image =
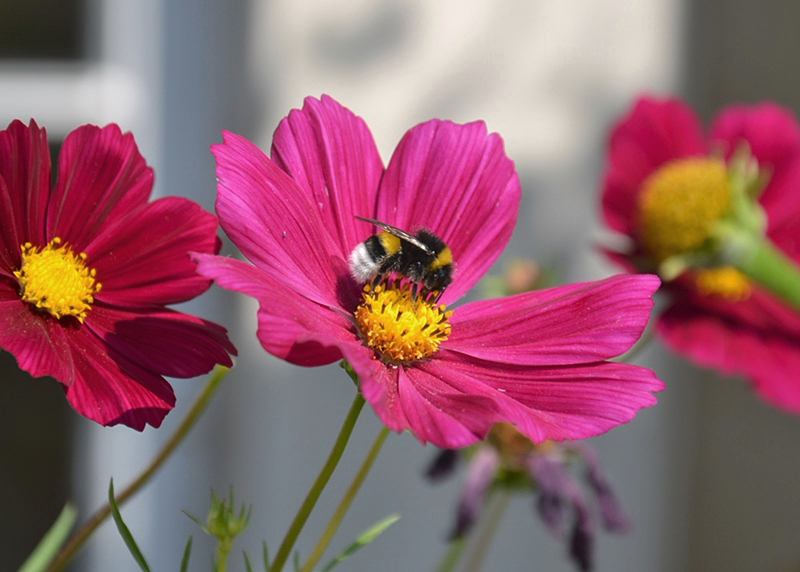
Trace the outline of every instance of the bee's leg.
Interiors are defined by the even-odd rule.
[[[416,303],[419,291],[418,290],[418,283],[414,282],[412,285],[412,291],[411,289],[412,295],[412,303]]]
[[[381,281],[383,277],[383,275],[379,272],[372,281],[371,284],[371,292],[375,293],[374,292],[377,287]]]

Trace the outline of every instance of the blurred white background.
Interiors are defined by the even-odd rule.
[[[241,133],[268,150],[276,123],[308,95],[329,94],[367,120],[386,162],[405,129],[435,116],[461,122],[481,119],[502,136],[521,177],[524,193],[518,226],[504,260],[525,256],[556,269],[559,283],[599,278],[617,271],[599,258],[598,185],[607,128],[640,91],[686,96],[705,119],[725,102],[771,98],[796,109],[800,104],[796,67],[800,5],[769,1],[571,0],[425,1],[213,0],[65,0],[60,14],[45,0],[0,2],[0,124],[34,117],[56,142],[78,124],[116,122],[134,134],[144,156],[156,171],[156,195],[186,195],[213,211],[214,167],[208,148],[224,129]],[[742,383],[699,372],[653,344],[640,359],[668,384],[656,407],[644,411],[630,424],[593,441],[633,521],[634,531],[622,537],[598,533],[597,571],[786,570],[800,567],[800,490],[795,485],[800,463],[796,450],[800,421],[763,406]],[[306,370],[269,358],[255,341],[255,304],[214,288],[188,308],[229,328],[241,356],[202,422],[150,485],[122,511],[154,570],[177,570],[186,537],[195,536],[191,570],[208,570],[212,545],[180,510],[204,518],[212,488],[224,496],[233,485],[237,499],[254,505],[252,523],[236,544],[229,569],[244,570],[241,549],[257,559],[264,539],[274,550],[328,452],[354,393],[350,382],[337,367]],[[101,428],[73,414],[54,381],[27,379],[4,353],[0,399],[0,569],[16,569],[69,497],[78,499],[83,519],[103,502],[111,476],[119,489],[147,462],[184,413],[202,380],[175,380],[178,404],[160,429]],[[421,446],[409,435],[391,435],[330,550],[345,548],[357,533],[389,513],[400,512],[401,521],[342,566],[342,570],[433,571],[445,551],[460,479],[432,487],[421,476],[436,449]],[[512,503],[488,556],[485,570],[573,571],[565,543],[554,541],[533,515],[530,496]],[[380,427],[367,408],[340,465],[297,545],[306,555]],[[107,523],[80,555],[72,570],[135,570],[135,566],[112,524]],[[61,33],[66,42],[43,47]],[[41,8],[49,19],[29,14]]]

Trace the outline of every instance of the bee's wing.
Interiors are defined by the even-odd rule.
[[[429,254],[433,254],[433,251],[426,245],[410,234],[400,229],[373,219],[354,215],[358,219],[372,224],[379,228],[412,244]]]

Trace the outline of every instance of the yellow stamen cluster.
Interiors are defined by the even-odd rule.
[[[701,247],[710,235],[712,225],[731,209],[731,197],[726,168],[723,162],[708,158],[690,158],[667,163],[649,176],[645,181],[638,198],[638,221],[640,238],[646,251],[658,264],[673,255],[689,253]]]
[[[411,283],[397,279],[389,282],[383,281],[373,289],[369,284],[364,287],[361,303],[355,311],[355,319],[365,344],[376,352],[384,362],[399,365],[421,360],[431,356],[437,351],[440,344],[450,335],[451,327],[447,321],[453,313],[444,307],[422,297],[412,300]]]
[[[731,302],[741,301],[749,297],[752,289],[748,280],[739,270],[729,266],[724,266],[713,268],[692,270],[692,277],[699,292],[705,295],[719,297]]]
[[[20,299],[59,319],[65,316],[72,316],[83,322],[94,301],[94,296],[101,288],[101,284],[95,280],[96,271],[87,267],[85,263],[86,253],[75,254],[66,244],[61,245],[61,238],[55,238],[44,247],[35,247],[29,242],[21,245],[22,263],[20,269],[14,272],[20,286]]]

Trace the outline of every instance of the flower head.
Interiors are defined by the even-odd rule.
[[[610,228],[631,238],[630,251],[611,256],[631,271],[646,272],[661,270],[672,303],[658,319],[657,332],[669,347],[699,364],[750,378],[759,395],[776,406],[800,413],[800,317],[737,270],[716,259],[717,235],[728,217],[736,216],[744,198],[756,205],[751,224],[759,228],[776,247],[796,263],[800,263],[800,203],[796,190],[800,185],[800,127],[789,112],[769,102],[751,107],[733,106],[721,111],[706,135],[692,111],[680,101],[641,98],[611,132],[602,193],[603,216]]]
[[[61,383],[71,406],[83,416],[104,425],[124,424],[140,430],[148,423],[157,427],[174,404],[174,394],[163,376],[192,377],[209,371],[215,363],[231,365],[229,353],[236,353],[222,327],[164,307],[168,304],[186,301],[202,293],[211,282],[196,273],[188,251],[217,252],[216,219],[188,200],[172,197],[148,203],[154,175],[141,157],[130,134],[122,134],[116,124],[100,128],[88,125],[75,129],[63,142],[55,185],[51,188],[51,167],[46,132],[33,121],[27,126],[15,120],[0,136],[0,348],[14,355],[20,367],[35,377],[51,376]]]
[[[561,539],[570,521],[569,553],[581,570],[591,570],[595,530],[595,517],[586,500],[584,488],[593,493],[603,527],[610,532],[628,532],[631,523],[615,494],[594,450],[583,444],[545,442],[536,446],[509,424],[501,423],[493,427],[486,440],[473,448],[457,451],[446,449],[434,459],[427,474],[431,480],[438,481],[452,472],[459,457],[467,456],[469,463],[457,506],[455,524],[451,536],[455,538],[468,535],[479,519],[487,496],[501,490],[534,494],[536,511],[550,533]],[[581,487],[571,474],[570,467],[579,463],[583,465],[586,487]]]
[[[663,387],[648,369],[605,361],[629,349],[645,326],[658,280],[654,277],[620,277],[448,308],[468,291],[495,261],[513,232],[521,189],[512,162],[505,156],[499,135],[487,133],[483,122],[461,125],[434,119],[408,130],[385,169],[365,122],[330,98],[307,99],[302,110],[293,110],[277,129],[269,158],[244,138],[225,132],[222,143],[211,147],[217,162],[218,191],[217,210],[223,229],[251,263],[207,255],[197,255],[199,272],[225,288],[250,295],[260,302],[257,337],[268,352],[297,365],[318,366],[345,358],[358,376],[361,392],[384,424],[394,431],[410,430],[420,441],[455,448],[481,440],[496,421],[509,421],[535,442],[595,435],[630,420],[640,408],[656,403],[652,393]],[[352,277],[348,263],[352,251],[380,229],[357,217],[371,218],[411,234],[426,230],[447,246],[453,267],[452,281],[443,292],[421,288],[411,272],[390,272],[382,279],[364,284]],[[385,236],[388,252],[396,247]]]

